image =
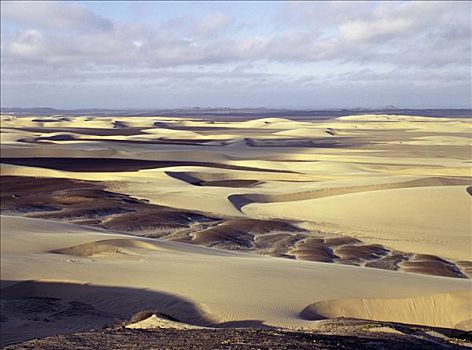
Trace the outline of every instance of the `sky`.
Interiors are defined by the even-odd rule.
[[[472,33],[472,2],[304,2],[215,2],[87,1],[81,2],[1,1],[1,106],[6,107],[51,107],[65,109],[92,108],[112,108],[249,107],[286,108],[379,108],[389,105],[405,108],[472,108]]]

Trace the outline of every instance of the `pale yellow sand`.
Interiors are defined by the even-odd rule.
[[[472,260],[471,197],[465,190],[471,183],[471,119],[365,115],[318,121],[294,121],[283,118],[268,118],[238,122],[194,120],[189,118],[143,117],[69,117],[67,121],[56,118],[2,116],[1,157],[57,157],[209,162],[221,165],[255,168],[249,171],[203,166],[175,166],[127,172],[78,172],[2,164],[1,175],[57,177],[105,182],[107,189],[148,200],[152,203],[206,213],[210,216],[268,218],[295,220],[297,225],[329,234],[355,236],[367,243],[377,243],[409,253],[427,253],[453,260]],[[316,328],[315,315],[327,317],[344,316],[470,329],[471,310],[470,281],[349,266],[263,257],[109,233],[66,224],[24,218],[3,216],[2,221],[2,280],[50,280],[118,287],[127,287],[168,293],[193,303],[197,311],[215,323],[250,320],[278,326]],[[259,184],[248,188],[196,186],[173,177],[171,173],[183,173],[204,181],[257,180]],[[89,301],[103,309],[113,309],[118,301],[89,296]],[[135,327],[167,326],[167,322],[151,317]],[[161,144],[162,140],[211,141],[207,144]],[[239,208],[230,199],[236,195],[252,201]],[[198,323],[201,318],[188,313],[182,320]],[[135,128],[136,134],[120,134],[120,128]],[[136,303],[122,308],[130,315],[136,311]],[[72,298],[84,298],[69,288],[65,292]],[[42,294],[61,293],[49,286]],[[116,134],[95,135],[96,129]],[[52,137],[60,138],[37,142],[38,137]]]
[[[155,313],[153,315],[141,321],[130,324],[126,326],[126,328],[133,329],[148,329],[163,328],[186,329],[197,329],[208,328],[206,327],[196,326],[179,322],[169,320],[159,317]]]
[[[386,301],[385,305],[374,301],[363,309],[346,309],[336,306],[336,315],[425,324],[447,327],[466,327],[470,315],[465,312],[455,313],[453,317],[443,312],[444,308],[464,308],[470,311],[470,300],[455,292],[468,290],[471,286],[470,281],[354,267],[254,256],[169,242],[106,233],[73,225],[51,222],[44,220],[4,216],[2,220],[2,280],[39,280],[72,281],[95,285],[140,288],[169,293],[191,301],[215,322],[259,320],[266,324],[287,327],[316,327],[316,323],[306,319],[306,308],[315,303],[335,299],[354,299],[351,305],[356,305],[359,299],[382,298]],[[100,304],[101,308],[113,308],[114,300],[109,300],[107,304]],[[93,296],[88,295],[88,300],[93,303]],[[390,312],[395,304],[395,314]],[[55,294],[53,290],[43,293]],[[344,300],[340,305],[350,304]]]
[[[472,290],[440,294],[428,295],[410,298],[399,298],[345,299],[329,300],[316,303],[309,306],[302,312],[302,316],[308,319],[318,319],[321,317],[342,317],[347,314],[357,318],[379,319],[385,317],[386,313],[391,321],[403,322],[403,313],[405,309],[411,309],[410,322],[420,324],[442,324],[446,318],[448,323],[455,324],[457,328],[468,329],[472,329],[472,313],[471,304]],[[430,310],[435,310],[434,314]]]
[[[266,218],[271,217],[295,219],[305,221],[335,224],[339,226],[335,229],[340,233],[347,233],[368,242],[376,242],[395,249],[442,256],[452,259],[463,260],[470,259],[472,254],[470,242],[472,227],[471,215],[472,205],[472,198],[466,191],[466,186],[445,186],[441,187],[425,187],[372,191],[340,195],[316,199],[274,203],[252,204],[245,207],[244,211],[252,216]]]
[[[149,200],[153,203],[174,207],[205,212],[212,215],[266,217],[307,221],[332,232],[359,236],[366,240],[411,252],[442,254],[446,257],[471,260],[472,253],[465,242],[470,242],[470,201],[465,191],[466,183],[459,189],[440,188],[416,189],[397,188],[374,193],[370,185],[395,183],[420,179],[456,177],[471,179],[470,147],[471,119],[381,115],[345,116],[325,121],[294,121],[283,118],[267,118],[238,122],[194,120],[184,118],[146,117],[73,117],[60,121],[56,118],[2,116],[2,157],[61,157],[124,158],[128,159],[198,161],[256,168],[261,171],[243,171],[186,166],[172,167],[134,172],[108,173],[73,172],[15,166],[1,166],[2,175],[45,176],[107,181],[109,189]],[[283,145],[267,147],[249,147],[244,138],[249,136],[257,140],[263,140],[267,137],[312,140],[326,139],[349,143],[349,137],[360,138],[360,146],[346,147],[287,147]],[[234,179],[248,179],[262,182],[257,187],[248,188],[196,187],[168,176],[167,172],[184,172],[206,181]],[[227,145],[216,143],[210,146],[176,145],[110,142],[109,139],[136,140],[149,140],[153,137],[171,139],[230,139]],[[141,134],[126,136],[93,136],[97,141],[85,140],[91,136],[77,133],[77,128],[111,128],[117,123],[123,127],[143,128]],[[51,144],[39,143],[20,143],[15,140],[26,137],[53,136],[61,133],[73,136],[74,141],[55,141]],[[231,196],[248,194],[264,198],[264,203],[249,204],[240,211],[227,199]],[[340,195],[333,188],[362,186],[358,193]],[[66,128],[63,132],[46,133],[49,127]],[[309,194],[320,190],[327,191],[323,198]],[[22,130],[22,128],[42,127],[43,132]],[[287,171],[283,173],[266,172],[266,170]],[[333,131],[333,136],[326,133],[327,129]],[[439,182],[430,186],[443,186]]]

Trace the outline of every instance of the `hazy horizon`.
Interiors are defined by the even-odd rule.
[[[422,107],[411,108],[388,105],[387,106],[371,107],[358,106],[356,107],[345,107],[341,106],[337,107],[295,107],[285,106],[280,107],[262,106],[239,107],[217,106],[180,106],[165,108],[167,107],[125,107],[119,108],[90,106],[82,108],[60,108],[49,106],[27,106],[23,107],[15,106],[1,106],[1,110],[23,109],[21,110],[49,109],[63,111],[86,110],[110,110],[133,111],[172,110],[199,110],[197,109],[206,110],[280,110],[303,111],[307,111],[352,110],[350,111],[359,110],[375,111],[390,110],[468,110],[472,111],[472,108],[468,107],[440,107],[436,108]]]
[[[1,108],[6,110],[11,109],[49,109],[62,110],[66,111],[94,109],[99,110],[120,110],[124,111],[143,110],[170,110],[193,109],[197,109],[210,110],[208,109],[222,110],[226,109],[231,110],[242,110],[246,109],[263,110],[274,110],[313,111],[336,110],[354,110],[358,109],[367,110],[414,110],[420,110],[424,109],[435,110],[472,110],[470,107],[439,107],[437,108],[421,107],[412,108],[408,107],[390,106],[376,107],[365,107],[361,106],[355,107],[299,107],[293,106],[283,107],[258,106],[250,107],[239,107],[217,106],[181,106],[165,108],[167,107],[123,107],[119,108],[109,107],[97,107],[95,106],[79,108],[62,108],[47,106],[28,106],[24,107],[12,106],[1,106]]]
[[[43,106],[59,109],[171,109],[186,106],[224,106],[230,108],[319,109],[352,108],[382,108],[389,105],[412,109],[456,109],[471,108],[471,28],[472,4],[468,2],[157,2],[46,2],[9,1],[1,3],[1,106],[28,108]]]

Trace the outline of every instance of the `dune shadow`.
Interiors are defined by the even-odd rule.
[[[171,177],[195,186],[223,187],[234,188],[242,188],[253,187],[261,183],[259,180],[251,179],[238,179],[218,180],[206,181],[193,176],[186,172],[179,172],[165,171],[166,174]]]
[[[173,178],[187,183],[192,185],[196,185],[198,186],[203,181],[185,172],[181,172],[165,171],[165,174]]]
[[[194,161],[175,161],[153,160],[128,159],[112,158],[77,158],[55,157],[24,157],[20,158],[10,157],[7,158],[3,157],[1,163],[23,166],[36,167],[63,171],[80,172],[126,172],[169,167],[188,166],[192,166],[238,170],[279,173],[296,173],[292,171],[239,166],[221,163],[204,162]]]
[[[0,346],[53,335],[64,334],[121,325],[127,321],[135,314],[144,310],[155,310],[160,313],[167,315],[178,322],[201,326],[213,326],[217,323],[196,304],[183,298],[167,293],[135,288],[116,287],[49,281],[18,281],[2,280],[0,292],[1,312],[1,319]]]
[[[271,194],[273,195],[255,193],[235,194],[228,196],[228,200],[233,204],[235,208],[241,211],[244,206],[254,203],[268,203],[289,202],[313,199],[364,192],[394,189],[440,186],[449,186],[468,185],[470,182],[470,177],[439,177],[423,178],[400,182],[392,182],[375,184],[352,186],[342,186],[338,187],[317,189],[300,192],[287,193],[283,194]],[[472,192],[472,185],[466,189],[470,195]]]

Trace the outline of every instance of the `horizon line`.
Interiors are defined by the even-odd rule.
[[[105,110],[136,111],[141,111],[160,110],[164,111],[169,110],[262,110],[285,111],[325,111],[348,110],[364,110],[368,111],[383,110],[461,110],[472,110],[472,107],[399,107],[391,105],[393,106],[373,107],[294,107],[222,107],[218,106],[210,107],[204,107],[196,106],[190,107],[186,106],[178,107],[109,107],[92,107],[64,108],[44,106],[14,107],[0,107],[0,111],[7,110],[21,110],[44,109],[63,111],[92,110]]]

